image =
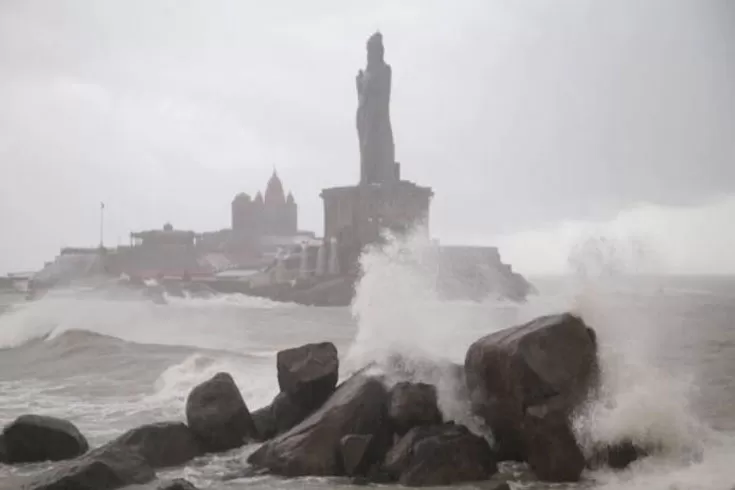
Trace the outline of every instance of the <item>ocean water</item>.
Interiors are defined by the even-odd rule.
[[[222,370],[232,373],[251,411],[267,404],[278,391],[274,356],[279,349],[317,341],[332,340],[340,351],[342,372],[395,351],[411,358],[462,361],[470,343],[484,334],[548,313],[564,311],[578,312],[598,333],[603,370],[602,397],[579,413],[575,423],[584,448],[599,441],[613,442],[624,438],[661,447],[661,452],[621,472],[589,471],[575,488],[628,489],[732,489],[735,481],[735,278],[715,277],[573,279],[536,278],[539,294],[522,305],[488,300],[484,302],[445,302],[435,296],[425,268],[404,255],[371,253],[363,259],[365,273],[352,308],[308,308],[234,295],[205,299],[171,299],[167,305],[91,292],[57,291],[36,302],[7,301],[0,316],[0,424],[28,412],[59,416],[73,421],[94,445],[99,445],[140,424],[166,420],[184,420],[185,399],[192,387]],[[219,455],[202,457],[181,468],[158,472],[161,477],[185,477],[201,488],[224,489],[267,488],[348,488],[346,480],[313,478],[290,480],[271,477],[234,478],[255,445]],[[536,482],[521,466],[504,467],[501,477],[510,480],[512,488],[560,488]],[[0,465],[0,481],[42,470],[45,464],[12,467]],[[440,402],[446,414],[452,416],[452,401],[440,387]],[[480,483],[457,488],[483,488]]]

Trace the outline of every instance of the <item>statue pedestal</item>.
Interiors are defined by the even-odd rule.
[[[429,209],[433,192],[431,188],[419,186],[412,182],[399,180],[387,183],[339,187],[324,189],[321,194],[324,204],[324,235],[325,241],[335,237],[344,251],[340,266],[342,273],[352,269],[351,264],[358,256],[363,247],[379,240],[381,232],[386,229],[398,234],[408,232],[420,225],[422,231],[428,233]]]

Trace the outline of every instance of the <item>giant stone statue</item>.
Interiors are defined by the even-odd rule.
[[[392,69],[384,60],[384,50],[381,33],[377,32],[367,40],[367,65],[365,70],[359,70],[356,80],[358,97],[357,128],[360,151],[361,177],[360,184],[377,184],[390,182],[397,179],[397,174],[394,156],[394,143],[389,111]]]

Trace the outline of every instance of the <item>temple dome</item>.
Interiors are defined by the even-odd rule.
[[[241,192],[235,196],[234,201],[244,201],[249,202],[251,201],[251,197],[246,193],[245,192]]]
[[[285,195],[282,183],[275,170],[272,175],[268,182],[265,194],[265,204],[283,204],[285,201]]]

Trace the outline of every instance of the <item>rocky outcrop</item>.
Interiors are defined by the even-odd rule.
[[[449,424],[434,426],[416,426],[400,439],[387,455],[382,470],[391,478],[406,486],[427,486],[448,485],[465,482],[486,480],[498,471],[496,458],[486,440],[469,432],[464,426]]]
[[[272,438],[290,429],[306,418],[313,411],[312,408],[301,405],[288,394],[281,392],[274,399],[271,404],[253,412],[252,416],[257,429],[259,440],[264,441]]]
[[[307,306],[330,307],[341,307],[350,305],[354,294],[354,287],[355,277],[351,276],[311,278],[305,280],[299,279],[293,283],[289,282],[278,283],[244,289],[241,293],[253,296],[267,298],[274,301],[289,303],[294,303]]]
[[[337,349],[331,342],[308,344],[278,352],[277,357],[277,369],[280,391],[271,404],[254,412],[253,416],[260,440],[267,440],[292,428],[323,404],[335,390],[339,374],[339,361]]]
[[[157,468],[181,465],[202,454],[202,450],[192,431],[182,422],[161,422],[142,426],[131,430],[114,440],[111,444],[123,445],[141,454],[149,465],[153,468]]]
[[[248,462],[271,473],[286,476],[337,476],[345,474],[340,450],[343,438],[349,435],[372,435],[367,457],[363,458],[367,466],[382,459],[391,444],[391,435],[387,418],[388,393],[380,378],[373,377],[363,373],[358,373],[342,384],[324,405],[302,422],[290,430],[265,443],[248,458]]]
[[[585,467],[585,459],[578,445],[571,427],[568,418],[559,412],[549,411],[544,407],[534,407],[529,409],[524,421],[523,433],[526,459],[537,477],[543,481],[556,482],[562,482],[577,481]]]
[[[583,468],[580,464],[581,452],[576,443],[572,445],[571,430],[559,427],[568,424],[568,416],[584,400],[597,378],[596,338],[593,330],[587,327],[581,319],[569,314],[542,317],[523,325],[494,333],[480,339],[471,345],[465,359],[466,380],[472,402],[473,411],[485,420],[492,430],[501,459],[527,460],[543,479],[569,481],[577,480]],[[569,466],[558,466],[556,459],[570,461]],[[538,447],[553,448],[558,451],[552,455]]]
[[[3,463],[8,462],[7,449],[5,442],[4,436],[0,433],[0,463]]]
[[[341,439],[339,448],[344,474],[352,477],[365,475],[370,469],[373,463],[370,452],[373,439],[373,434],[348,434]]]
[[[86,439],[71,422],[54,417],[35,415],[22,415],[3,429],[0,453],[0,460],[9,463],[18,463],[67,460],[80,456],[87,451],[89,447]]]
[[[437,394],[435,386],[425,383],[399,382],[391,389],[390,396],[389,415],[394,431],[401,436],[414,427],[421,425],[436,425],[442,423],[442,415],[437,405]]]
[[[277,355],[277,365],[278,381],[281,392],[288,394],[293,401],[306,408],[313,409],[324,403],[334,391],[338,378],[339,359],[336,347],[330,342],[303,345],[299,347],[280,351]]]
[[[202,449],[207,452],[216,452],[230,450],[241,446],[247,442],[258,438],[256,428],[249,411],[231,375],[224,373],[218,373],[212,378],[194,388],[189,394],[186,404],[186,415],[188,425],[198,441]]]
[[[49,470],[38,475],[26,478],[18,482],[17,487],[26,490],[113,490],[131,485],[147,483],[155,479],[155,473],[138,452],[122,445],[108,445],[88,453],[77,459],[61,463]]]

